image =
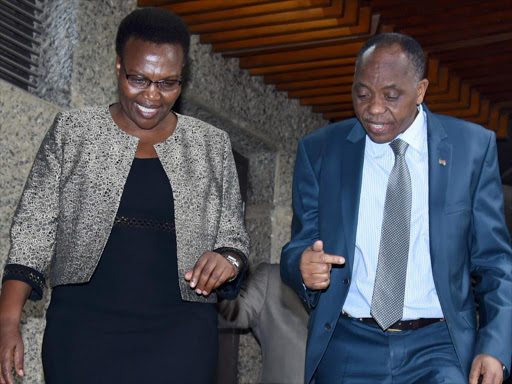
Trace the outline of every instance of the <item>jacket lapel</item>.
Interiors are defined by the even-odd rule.
[[[352,268],[355,248],[361,186],[364,157],[365,141],[366,133],[360,123],[357,121],[347,138],[341,156],[341,161],[340,188],[342,229],[345,241],[345,255],[351,272]]]
[[[429,162],[429,225],[430,249],[433,273],[435,274],[436,258],[439,253],[440,241],[445,203],[452,161],[452,146],[445,140],[447,137],[446,131],[438,119],[423,105],[427,115],[427,130]]]

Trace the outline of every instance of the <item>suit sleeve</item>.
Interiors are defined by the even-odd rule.
[[[42,298],[43,290],[46,283],[45,278],[52,257],[55,251],[55,245],[57,229],[57,221],[59,213],[59,190],[61,170],[62,148],[59,131],[61,114],[58,114],[52,126],[47,133],[38,151],[13,219],[11,230],[11,246],[4,272],[3,280],[18,280],[26,282],[33,288],[29,298],[33,300],[38,300]]]
[[[510,237],[504,220],[502,187],[498,167],[495,134],[491,133],[485,158],[473,199],[471,262],[471,271],[476,280],[475,292],[479,306],[479,327],[475,349],[475,355],[484,353],[494,356],[504,364],[509,372],[512,358],[512,254],[510,246]]]
[[[234,328],[245,329],[253,327],[257,323],[263,307],[266,298],[269,274],[269,264],[261,263],[251,275],[246,279],[241,288],[240,293],[235,300],[223,300],[218,303],[219,319],[219,328]]]
[[[319,186],[318,181],[313,169],[302,139],[300,139],[298,146],[294,173],[293,186],[293,213],[291,241],[283,247],[281,258],[281,276],[283,281],[298,293],[299,297],[308,304],[310,308],[316,306],[321,292],[311,290],[305,287],[300,270],[300,263],[302,254],[306,248],[312,245],[315,241],[319,239],[318,220],[318,204]]]

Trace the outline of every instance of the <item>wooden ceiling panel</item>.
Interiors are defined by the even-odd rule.
[[[311,33],[314,31],[321,31],[334,28],[357,25],[359,11],[358,0],[346,0],[345,4],[341,3],[331,7],[331,12],[337,17],[331,17],[325,16],[319,19],[304,21],[300,19],[297,21],[280,22],[276,24],[266,25],[262,27],[256,27],[240,28],[218,32],[206,33],[202,33],[200,37],[202,43],[218,43],[244,40],[249,41],[253,39],[270,36],[276,36],[285,37],[290,36],[294,33]],[[364,12],[371,11],[367,7],[362,9],[364,18]]]
[[[283,47],[303,42],[310,42],[342,38],[351,38],[358,35],[370,34],[373,25],[376,29],[378,22],[378,18],[373,18],[373,22],[370,8],[362,8],[359,15],[355,14],[353,18],[348,24],[353,24],[353,22],[359,20],[359,24],[346,27],[338,26],[335,28],[328,28],[305,32],[282,35],[282,34],[252,39],[239,40],[222,43],[217,43],[213,44],[213,51],[228,52],[232,55],[246,51],[250,49],[254,52],[258,52],[257,48],[272,46],[276,46]],[[268,30],[273,29],[269,26]]]
[[[226,57],[237,57],[241,68],[247,69],[253,76],[263,76],[265,83],[275,85],[277,90],[287,92],[289,98],[298,98],[301,104],[333,121],[354,117],[351,99],[351,89],[356,55],[366,40],[377,32],[394,31],[405,33],[417,39],[424,48],[427,59],[427,77],[430,83],[425,99],[431,110],[476,122],[496,131],[499,137],[506,137],[512,106],[512,2],[508,0],[431,0],[426,4],[404,0],[232,0],[228,1],[138,0],[138,6],[159,6],[181,15],[189,25],[191,32],[199,34],[201,43],[212,44],[212,49]]]
[[[343,1],[334,1],[332,6],[324,7],[315,7],[308,9],[304,9],[285,12],[281,12],[257,15],[250,17],[240,17],[241,15],[236,13],[237,9],[231,11],[234,13],[229,21],[223,19],[206,23],[197,23],[189,22],[186,16],[182,17],[188,22],[191,33],[208,33],[238,29],[244,29],[250,27],[257,27],[275,25],[286,23],[307,21],[323,19],[327,17],[342,17],[343,13]]]

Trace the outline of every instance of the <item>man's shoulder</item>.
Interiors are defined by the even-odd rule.
[[[358,124],[358,120],[354,118],[353,118],[339,122],[333,123],[318,129],[312,132],[305,136],[301,140],[305,143],[312,143],[328,142],[335,138],[346,138],[352,131],[355,125]]]
[[[445,130],[448,136],[453,136],[456,140],[460,140],[461,136],[470,139],[474,138],[477,139],[482,139],[486,137],[488,138],[493,132],[487,129],[480,125],[472,122],[457,118],[447,115],[439,114],[430,112],[430,116],[432,120],[440,124]]]

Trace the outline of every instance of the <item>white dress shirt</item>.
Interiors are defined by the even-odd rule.
[[[433,279],[429,247],[428,164],[427,131],[426,116],[420,104],[418,108],[419,112],[412,125],[403,133],[397,136],[409,144],[405,157],[411,177],[412,197],[409,252],[404,303],[403,319],[432,318],[442,318],[443,316]],[[352,284],[342,310],[354,317],[371,317],[370,310],[377,267],[385,198],[389,176],[394,164],[394,154],[388,143],[379,144],[372,141],[367,134],[365,148],[361,190],[352,278]]]

